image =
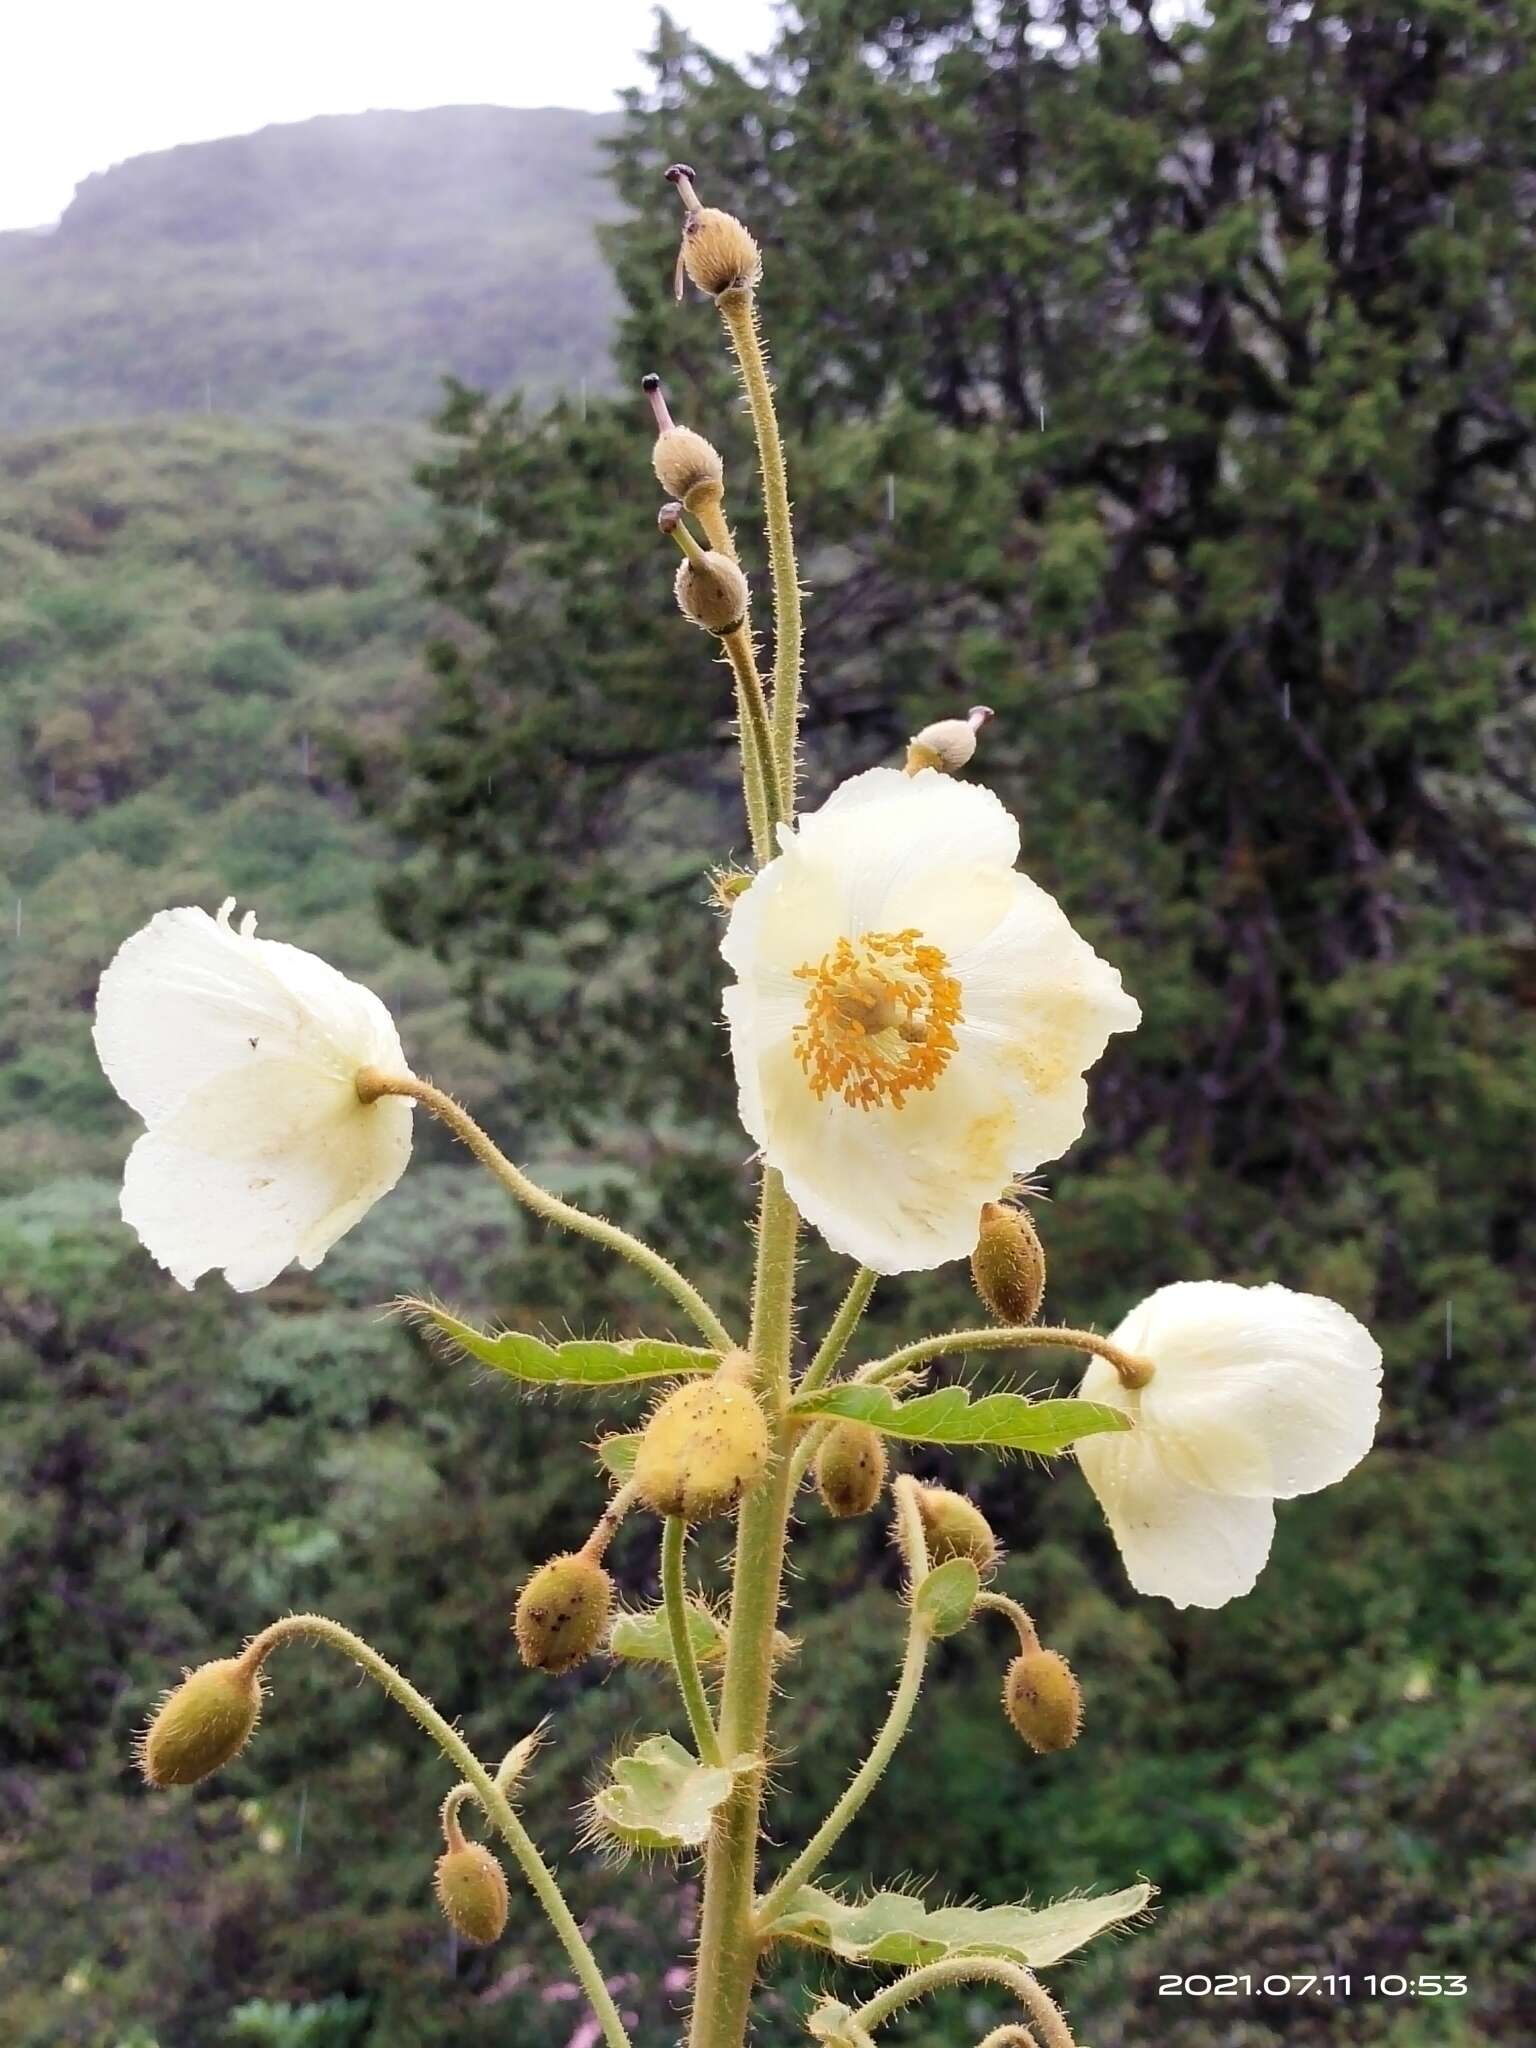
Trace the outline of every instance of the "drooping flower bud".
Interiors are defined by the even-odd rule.
[[[158,1788],[196,1784],[226,1766],[245,1747],[259,1720],[262,1696],[259,1667],[248,1669],[241,1658],[215,1660],[189,1673],[165,1698],[141,1739],[139,1763],[147,1783]]]
[[[971,708],[966,718],[942,720],[926,726],[909,741],[905,771],[910,776],[925,768],[932,768],[946,774],[957,772],[968,764],[976,752],[978,732],[995,715],[991,707],[979,705]]]
[[[613,1583],[606,1569],[592,1557],[577,1551],[551,1559],[532,1574],[519,1597],[513,1619],[519,1652],[525,1664],[553,1675],[562,1674],[588,1658],[606,1635],[613,1599]]]
[[[739,219],[718,209],[703,207],[692,185],[693,170],[687,165],[673,164],[665,174],[677,189],[686,210],[676,289],[680,298],[682,271],[702,291],[715,298],[729,289],[753,289],[762,278],[761,252],[753,237]]]
[[[434,1886],[439,1905],[458,1938],[469,1945],[486,1946],[498,1940],[506,1928],[509,1906],[506,1878],[498,1859],[483,1844],[466,1842],[454,1827],[458,1846],[449,1845],[435,1867]]]
[[[978,1508],[964,1496],[938,1486],[922,1486],[917,1489],[917,1502],[931,1564],[936,1566],[958,1556],[969,1559],[982,1574],[988,1572],[996,1562],[1000,1550],[990,1526]]]
[[[702,549],[683,521],[681,505],[672,500],[658,512],[658,527],[675,539],[686,557],[679,567],[674,587],[679,607],[692,622],[718,636],[732,632],[744,622],[750,600],[749,585],[737,562],[717,551]]]
[[[1054,1753],[1071,1747],[1079,1735],[1082,1717],[1082,1696],[1079,1684],[1067,1661],[1056,1652],[1041,1647],[1022,1652],[1008,1667],[1003,1689],[1003,1711],[1021,1737],[1038,1754]]]
[[[770,1448],[766,1419],[745,1377],[751,1366],[744,1353],[730,1353],[715,1376],[703,1382],[687,1382],[673,1390],[654,1411],[642,1435],[634,1469],[634,1483],[642,1499],[658,1514],[679,1515],[691,1522],[728,1512],[757,1482],[767,1465]]]
[[[827,1510],[837,1518],[851,1518],[868,1512],[879,1498],[887,1475],[887,1454],[883,1436],[872,1428],[856,1422],[842,1422],[830,1429],[816,1457],[814,1469],[818,1493]]]
[[[1020,1326],[1032,1322],[1039,1313],[1046,1286],[1046,1256],[1032,1220],[1025,1210],[1005,1203],[988,1201],[981,1209],[978,1239],[971,1261],[971,1272],[978,1295],[1000,1323]]]
[[[689,428],[675,424],[670,414],[659,378],[651,373],[642,380],[642,387],[651,403],[658,430],[652,458],[656,477],[669,498],[685,502],[702,486],[722,493],[724,476],[722,456],[706,438]]]

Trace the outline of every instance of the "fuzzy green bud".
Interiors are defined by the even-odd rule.
[[[1003,1707],[1008,1719],[1027,1744],[1038,1754],[1055,1753],[1071,1747],[1079,1735],[1082,1717],[1082,1696],[1079,1684],[1067,1661],[1054,1651],[1038,1648],[1022,1652],[1008,1668],[1003,1687]]]
[[[696,491],[718,499],[723,493],[724,470],[721,455],[705,437],[673,421],[659,379],[653,372],[642,379],[642,387],[652,408],[658,431],[653,450],[653,465],[656,476],[669,498],[687,503]]]
[[[642,1435],[634,1467],[634,1483],[642,1499],[658,1514],[678,1515],[691,1522],[728,1512],[761,1478],[770,1454],[767,1421],[744,1376],[749,1364],[744,1353],[732,1353],[712,1379],[677,1386],[655,1409]]]
[[[697,560],[685,559],[679,566],[673,589],[679,608],[691,622],[718,636],[731,632],[743,622],[749,605],[749,589],[746,577],[738,565],[723,554],[712,550],[702,551]]]
[[[224,1767],[242,1750],[258,1723],[263,1695],[258,1666],[249,1670],[242,1659],[221,1659],[193,1670],[166,1696],[144,1734],[139,1749],[139,1764],[148,1783],[158,1788],[196,1784]]]
[[[858,1422],[841,1422],[830,1429],[817,1454],[814,1468],[817,1490],[827,1511],[837,1518],[850,1518],[869,1512],[881,1495],[887,1474],[887,1454],[884,1440],[880,1433]]]
[[[518,1600],[512,1621],[520,1654],[525,1665],[558,1676],[585,1660],[604,1641],[613,1602],[613,1583],[605,1568],[593,1558],[578,1551],[551,1559],[532,1574]]]
[[[509,1908],[508,1887],[503,1869],[494,1855],[481,1844],[465,1842],[461,1837],[440,1856],[435,1869],[434,1886],[439,1905],[455,1934],[464,1943],[480,1947],[496,1942],[505,1930]]]
[[[989,1571],[996,1562],[1000,1550],[987,1519],[967,1498],[950,1490],[931,1485],[917,1488],[917,1503],[931,1564],[936,1566],[956,1557],[969,1559],[981,1574]]]
[[[1030,1215],[1022,1209],[1000,1202],[987,1202],[981,1209],[978,1240],[971,1261],[972,1278],[978,1294],[992,1315],[1006,1325],[1027,1325],[1038,1316],[1045,1294],[1046,1262],[1043,1247]]]

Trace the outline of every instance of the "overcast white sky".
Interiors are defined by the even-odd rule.
[[[470,103],[606,108],[620,88],[644,79],[638,52],[651,42],[653,0],[243,0],[0,0],[0,228],[45,225],[58,217],[81,178],[129,156],[319,114]],[[671,14],[722,55],[738,58],[770,42],[775,0],[667,0]]]

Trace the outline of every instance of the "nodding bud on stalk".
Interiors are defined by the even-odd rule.
[[[829,1513],[838,1518],[852,1518],[868,1512],[880,1497],[887,1476],[887,1455],[883,1436],[866,1425],[845,1421],[831,1428],[817,1454],[814,1469],[818,1493]]]
[[[702,435],[673,421],[658,377],[651,373],[642,379],[642,389],[649,399],[658,432],[652,455],[654,472],[669,498],[683,501],[690,510],[698,511],[699,498],[708,494],[718,501],[723,495],[723,460],[713,445]]]
[[[744,622],[749,603],[749,589],[744,574],[735,562],[719,552],[702,549],[682,520],[682,505],[668,502],[657,515],[660,529],[674,538],[685,555],[676,578],[675,593],[679,607],[692,622],[720,637],[730,633]]]
[[[642,1435],[632,1476],[639,1495],[658,1514],[680,1516],[691,1523],[728,1512],[760,1479],[768,1463],[770,1444],[766,1420],[748,1382],[752,1363],[745,1352],[731,1352],[724,1359],[718,1372],[706,1381],[684,1383],[666,1396],[654,1411]]]
[[[978,1240],[970,1263],[977,1294],[1000,1323],[1024,1326],[1039,1315],[1046,1287],[1046,1263],[1043,1247],[1028,1212],[1008,1204],[988,1201],[981,1209]]]
[[[613,1583],[606,1569],[590,1555],[578,1552],[552,1558],[532,1574],[518,1600],[512,1621],[519,1651],[526,1666],[559,1676],[587,1659],[606,1636],[613,1600]]]
[[[459,1939],[469,1945],[482,1946],[497,1942],[506,1928],[509,1907],[508,1886],[499,1860],[485,1846],[464,1840],[455,1812],[456,1796],[451,1794],[443,1816],[446,1847],[435,1867],[434,1887],[441,1910]]]
[[[917,1503],[932,1566],[936,1566],[956,1557],[968,1558],[982,1574],[990,1570],[997,1561],[1000,1550],[987,1519],[966,1497],[938,1486],[922,1486],[917,1489]]]
[[[928,725],[912,738],[908,746],[905,773],[914,775],[924,768],[933,768],[942,773],[954,773],[966,766],[975,755],[979,731],[995,714],[989,706],[979,705],[971,708],[965,719],[947,719]]]
[[[675,281],[676,296],[683,297],[683,273],[702,291],[715,298],[730,289],[753,290],[762,277],[761,251],[752,236],[739,219],[718,209],[703,207],[691,183],[695,174],[690,166],[675,163],[664,174],[677,190],[685,210],[683,234]]]
[[[262,1697],[259,1663],[250,1669],[242,1658],[215,1660],[189,1673],[165,1698],[139,1743],[138,1761],[146,1781],[156,1788],[196,1784],[224,1767],[243,1749],[259,1721]]]
[[[1003,1706],[1008,1719],[1025,1742],[1038,1754],[1056,1753],[1074,1745],[1080,1731],[1082,1718],[1082,1696],[1079,1684],[1067,1661],[1056,1652],[1038,1647],[1021,1652],[1008,1667],[1003,1689]]]

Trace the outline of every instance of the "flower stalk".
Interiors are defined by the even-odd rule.
[[[664,1609],[680,1691],[692,1731],[696,1752],[702,1762],[716,1766],[722,1761],[719,1740],[704,1687],[690,1630],[686,1589],[685,1558],[687,1525],[681,1516],[668,1515],[663,1524],[661,1575]]]

